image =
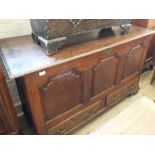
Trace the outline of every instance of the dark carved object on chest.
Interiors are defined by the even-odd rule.
[[[52,19],[43,20],[41,19],[33,19],[31,20],[32,32],[32,37],[35,42],[40,45],[44,48],[47,55],[50,55],[56,53],[60,47],[62,47],[78,43],[91,41],[102,36],[102,37],[107,35],[106,31],[102,29],[109,31],[109,29],[113,26],[120,26],[122,30],[122,32],[128,32],[130,28],[130,20],[128,19],[58,19],[60,20]],[[102,34],[102,35],[99,34],[103,33]]]

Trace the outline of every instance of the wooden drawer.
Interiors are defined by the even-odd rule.
[[[136,79],[130,82],[124,86],[110,94],[110,95],[107,96],[106,106],[107,104],[107,106],[112,105],[119,102],[120,101],[130,94],[132,94],[138,91],[139,88],[138,83],[138,78],[136,78]]]
[[[102,102],[104,101],[101,100],[99,101],[98,101],[92,105],[88,106],[87,108],[82,110],[76,114],[67,119],[56,126],[55,125],[52,129],[51,127],[48,131],[47,130],[48,134],[52,134],[56,135],[55,134],[59,135],[62,134],[66,134],[66,132],[68,133],[73,128],[78,126],[76,125],[80,125],[84,122],[85,122],[94,117],[101,111],[105,109]]]

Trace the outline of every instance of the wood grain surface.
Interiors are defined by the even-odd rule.
[[[132,40],[136,39],[155,33],[155,31],[150,30],[136,26],[132,26],[130,32],[127,34],[122,35],[119,28],[115,27],[114,30],[114,34],[111,36],[93,41],[85,43],[79,44],[61,49],[59,53],[55,55],[51,56],[46,56],[43,51],[43,49],[33,42],[31,36],[15,37],[13,38],[0,40],[0,47],[1,47],[0,51],[3,61],[8,73],[10,78],[13,78],[20,77],[27,74],[37,71],[60,64],[79,58],[99,52],[108,48],[110,48]]]

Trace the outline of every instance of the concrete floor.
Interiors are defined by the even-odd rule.
[[[135,95],[127,98],[121,102],[119,103],[111,109],[98,117],[90,122],[88,123],[84,126],[73,133],[73,135],[86,135],[93,131],[97,128],[103,125],[104,123],[113,118],[116,116],[130,105],[136,100],[144,96],[145,96],[154,101],[155,99],[155,83],[152,85],[150,85],[150,82],[152,75],[153,72],[151,71],[147,71],[141,75],[140,82],[139,84],[140,88],[139,92]]]

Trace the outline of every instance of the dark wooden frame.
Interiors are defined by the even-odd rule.
[[[19,122],[17,118],[17,113],[16,115],[15,109],[13,105],[13,103],[10,95],[9,92],[5,79],[1,66],[0,67],[0,125],[2,128],[0,130],[0,134],[20,134],[21,132],[20,125],[19,127]]]

